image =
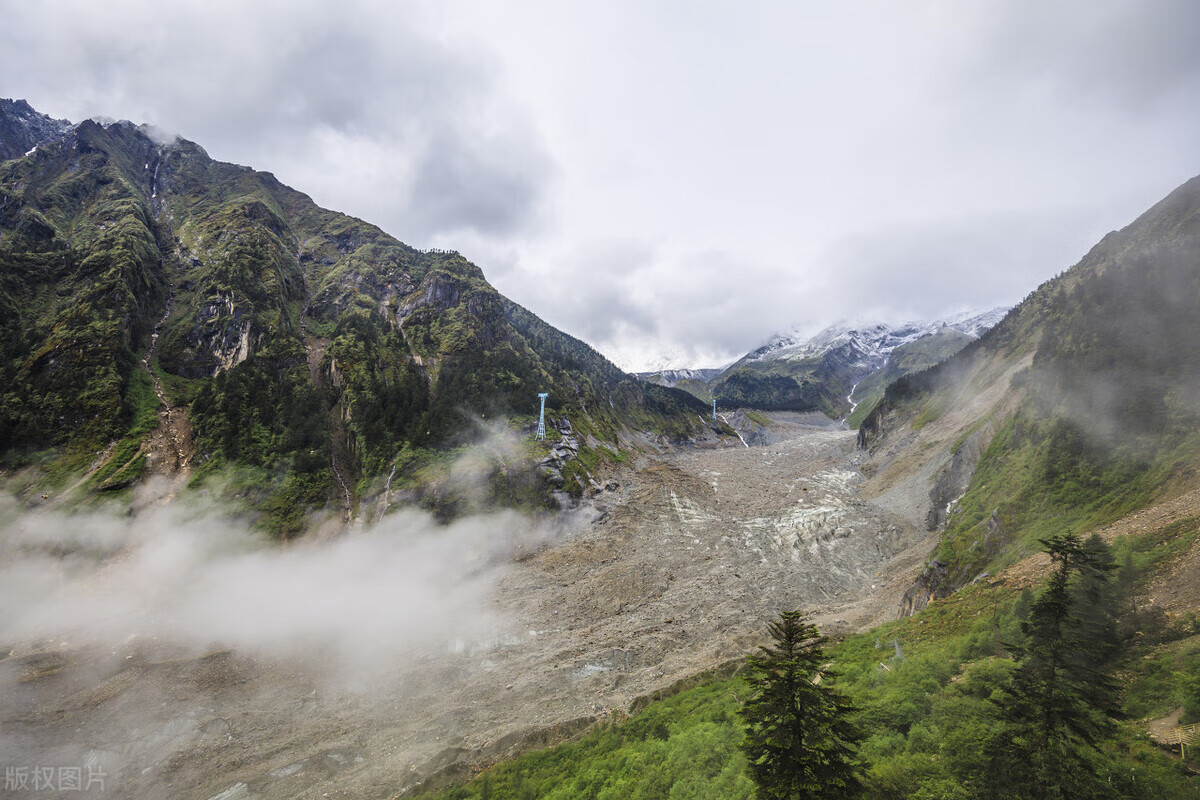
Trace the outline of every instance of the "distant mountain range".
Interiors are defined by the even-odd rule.
[[[859,325],[837,324],[810,336],[795,330],[776,335],[724,369],[668,370],[638,373],[638,377],[652,383],[684,389],[706,401],[715,395],[720,405],[768,410],[821,411],[837,419],[862,406],[860,415],[850,415],[851,425],[878,399],[885,384],[903,375],[929,367],[954,353],[1000,321],[1009,309],[996,308],[985,311],[968,311],[939,320]]]
[[[707,401],[711,400],[709,382],[724,372],[724,368],[707,368],[705,369],[665,369],[653,371],[635,373],[636,377],[648,383],[684,390],[700,399]]]
[[[745,355],[728,369],[735,369],[749,364],[781,361],[805,362],[838,350],[844,353],[846,365],[865,370],[879,368],[893,349],[946,328],[956,330],[972,338],[976,338],[1003,318],[1008,309],[996,308],[986,311],[968,311],[940,320],[893,323],[882,322],[864,325],[839,324],[831,326],[813,335],[805,335],[795,331],[773,335],[765,344]]]

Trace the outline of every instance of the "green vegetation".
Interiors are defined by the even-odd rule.
[[[154,223],[121,159],[110,158],[103,148],[115,144],[113,137],[94,123],[84,123],[74,135],[94,147],[80,149],[74,170],[66,159],[45,153],[0,164],[0,335],[0,451],[28,455],[51,446],[96,450],[128,429],[134,411],[129,386],[135,363],[133,352],[147,334],[151,309],[161,304],[166,283]]]
[[[1084,544],[1073,534],[1063,534],[1045,542],[1053,567],[1048,586],[1030,607],[1027,618],[1021,622],[1022,642],[1013,648],[1020,658],[998,701],[1004,723],[1004,731],[988,743],[988,794],[997,798],[1102,797],[1110,793],[1090,752],[1107,735],[1116,687],[1106,669],[1117,645],[1115,638],[1115,603],[1108,589],[1108,574],[1114,567],[1111,555],[1097,537]]]
[[[130,429],[114,446],[108,459],[89,479],[90,486],[103,491],[125,488],[141,477],[146,461],[141,449],[145,436],[157,427],[159,403],[150,378],[143,370],[132,373],[129,394],[133,420]]]
[[[329,420],[318,392],[308,381],[302,358],[303,354],[294,340],[281,339],[272,341],[265,350],[206,383],[198,393],[191,409],[200,460],[193,482],[198,484],[232,466],[249,467],[252,480],[240,486],[237,494],[251,499],[251,506],[264,510],[264,527],[283,537],[301,531],[307,509],[323,504],[333,480],[330,465]]]
[[[1133,613],[1123,591],[1137,580],[1097,581],[1085,562],[1122,563],[1127,552],[1150,553],[1171,534],[1165,529],[1142,539],[1124,539],[1109,557],[1095,541],[1070,545],[1065,574],[1062,555],[1056,557],[1061,578],[1036,594],[999,584],[977,583],[931,605],[917,615],[832,644],[826,651],[866,737],[858,753],[866,767],[866,796],[885,800],[1039,796],[1036,776],[1014,788],[1012,778],[1037,765],[1031,761],[1001,781],[995,773],[1005,762],[1005,746],[1025,746],[1014,728],[1030,724],[1023,704],[1012,699],[1033,686],[1047,658],[1069,658],[1075,705],[1063,713],[1083,713],[1095,724],[1090,743],[1070,737],[1059,753],[1103,785],[1100,793],[1086,794],[1087,781],[1064,781],[1065,796],[1181,800],[1195,796],[1200,780],[1171,755],[1148,740],[1137,718],[1163,714],[1179,703],[1200,712],[1200,633],[1189,624],[1158,622],[1118,636],[1119,648],[1111,637]],[[747,762],[736,746],[746,731],[736,712],[751,694],[744,677],[712,681],[644,706],[628,720],[598,727],[577,742],[529,754],[491,768],[467,784],[436,794],[441,799],[578,797],[583,798],[734,798],[755,796],[747,778]],[[1118,691],[1106,699],[1094,693],[1079,670],[1119,676]],[[1105,613],[1120,612],[1112,628],[1088,613],[1094,605]],[[1091,710],[1111,703],[1127,718],[1097,716]],[[1161,568],[1166,561],[1144,560],[1147,569]],[[1056,618],[1065,637],[1054,644]]]
[[[862,788],[855,751],[863,736],[850,717],[856,710],[833,684],[834,674],[825,663],[824,640],[813,625],[805,622],[800,611],[786,611],[768,625],[772,641],[749,658],[745,679],[751,691],[740,712],[747,733],[741,745],[760,797],[778,800],[817,800],[821,798],[849,798],[858,796]]]
[[[743,369],[739,369],[729,374],[713,387],[712,392],[719,405],[729,407],[750,407],[770,411],[823,411],[834,416],[850,386],[831,386],[825,381],[811,377],[771,373],[761,373]],[[843,388],[842,394],[836,393]]]
[[[996,327],[940,365],[896,379],[860,426],[860,445],[871,445],[885,425],[908,425],[919,431],[995,376],[1030,356],[1031,365],[1017,372],[1009,389],[1015,410],[999,419],[989,410],[961,435],[954,449],[978,426],[989,420],[998,428],[948,523],[937,558],[949,567],[946,591],[963,585],[984,570],[997,570],[1034,550],[1038,541],[1055,533],[1086,530],[1142,507],[1200,464],[1200,402],[1194,389],[1200,382],[1200,357],[1189,343],[1200,340],[1200,279],[1194,267],[1200,241],[1200,179],[1193,179],[1126,229],[1105,238],[1075,268],[1043,285]]]
[[[577,800],[581,798],[637,798],[641,800],[752,800],[755,788],[745,770],[745,759],[737,747],[743,736],[736,714],[747,687],[740,679],[714,681],[651,704],[627,721],[601,725],[579,741],[528,754],[510,762],[500,764],[465,786],[454,788],[436,795],[445,800],[535,798],[542,800]]]
[[[262,516],[263,526],[283,536],[297,531],[307,513],[336,497],[330,455],[337,452],[346,481],[357,488],[381,487],[398,452],[429,453],[428,462],[487,435],[493,421],[528,416],[540,391],[550,392],[546,413],[569,420],[591,446],[618,447],[624,429],[641,429],[681,442],[703,430],[705,405],[683,391],[642,385],[589,348],[497,294],[477,267],[455,252],[419,252],[360,220],[325,210],[268,174],[214,161],[186,140],[161,149],[134,125],[86,122],[60,140],[0,165],[0,465],[38,465],[48,477],[81,469],[112,440],[119,444],[92,488],[118,488],[140,476],[138,416],[145,376],[133,353],[144,349],[171,296],[153,368],[171,402],[188,407],[197,442],[196,483],[217,482]],[[497,502],[534,503],[530,465],[498,464],[490,477]],[[404,463],[402,481],[418,473],[415,465]],[[263,486],[244,485],[251,474],[266,479]],[[308,358],[325,349],[310,375]]]
[[[961,585],[986,569],[999,569],[1035,550],[1039,541],[1059,531],[1082,531],[1115,519],[1147,503],[1164,476],[1144,462],[1129,458],[1116,458],[1087,448],[1078,430],[1069,421],[1037,422],[1018,412],[1000,428],[982,457],[967,491],[948,520],[937,558],[952,567],[952,583]]]

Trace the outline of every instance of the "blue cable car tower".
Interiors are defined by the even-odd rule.
[[[545,428],[544,417],[545,401],[548,396],[548,393],[539,393],[538,396],[540,398],[541,404],[538,427],[535,435],[535,439],[540,440],[545,440]]]

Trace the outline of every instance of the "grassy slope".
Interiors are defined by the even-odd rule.
[[[932,604],[918,614],[830,645],[839,683],[860,709],[859,720],[868,736],[861,751],[873,789],[869,796],[880,798],[970,798],[984,780],[983,744],[1001,728],[993,698],[1013,666],[1003,643],[1019,636],[1018,615],[1029,599],[1010,585],[983,582]],[[736,678],[712,680],[665,699],[653,701],[625,721],[601,726],[578,741],[498,764],[468,784],[437,793],[442,800],[469,798],[733,798],[754,796],[743,774],[745,760],[735,747],[742,734],[736,711],[747,692],[744,683]],[[1180,705],[1186,706],[1185,720],[1200,720],[1200,621],[1192,619],[1141,621],[1141,631],[1127,642],[1114,668],[1121,679],[1123,710],[1128,716],[1101,745],[1096,767],[1113,781],[1114,797],[1190,798],[1200,789],[1200,780],[1145,737],[1141,719],[1161,716]],[[1167,568],[1181,552],[1180,542],[1196,543],[1200,521],[1190,520],[1115,544],[1118,564],[1127,558],[1139,569],[1138,591],[1144,591],[1155,571]]]

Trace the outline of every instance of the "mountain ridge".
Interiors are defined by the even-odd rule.
[[[1077,264],[1038,287],[991,330],[942,363],[893,382],[859,427],[859,443],[873,458],[872,492],[882,496],[928,494],[914,512],[943,537],[934,563],[913,589],[913,607],[958,589],[983,571],[1001,569],[1036,549],[1038,539],[1057,531],[1086,529],[1193,487],[1200,458],[1200,357],[1192,345],[1200,335],[1200,179],[1185,182],[1128,225],[1103,237]]]
[[[666,443],[716,436],[697,416],[704,406],[685,393],[638,383],[581,341],[557,331],[495,291],[478,267],[454,251],[419,251],[368,223],[323,208],[267,173],[213,160],[199,145],[180,138],[165,142],[147,126],[84,120],[15,158],[0,162],[0,260],[5,266],[0,292],[4,392],[0,397],[0,450],[12,468],[88,462],[111,442],[132,459],[111,475],[102,467],[94,485],[121,489],[146,475],[139,412],[158,404],[137,363],[141,356],[172,407],[185,410],[194,428],[194,481],[229,468],[251,469],[241,493],[257,508],[275,509],[279,530],[297,531],[302,512],[342,498],[354,513],[396,468],[418,470],[449,448],[482,435],[476,419],[515,418],[517,425],[536,412],[536,392],[548,391],[547,412],[583,436],[579,451],[593,463],[602,444],[614,452],[638,445],[640,430]],[[533,503],[545,482],[530,469],[503,472],[490,494]],[[565,488],[578,494],[594,483],[593,469],[567,473]],[[467,501],[442,497],[429,502],[456,507]],[[517,460],[532,465],[537,459],[531,451]]]
[[[814,334],[808,335],[795,331],[773,335],[768,341],[734,363],[730,370],[743,363],[777,360],[800,360],[823,355],[836,347],[850,345],[860,352],[865,362],[880,362],[895,348],[946,327],[962,332],[974,338],[996,324],[1008,312],[1008,307],[995,307],[984,311],[968,311],[928,321],[916,320],[893,323],[886,322],[858,323],[841,322],[828,326]]]
[[[779,411],[821,411],[833,419],[846,418],[856,425],[861,414],[851,415],[859,404],[873,405],[886,381],[929,366],[953,352],[952,343],[961,345],[995,325],[1009,309],[998,307],[983,311],[965,311],[938,320],[863,324],[837,323],[810,335],[796,330],[771,336],[768,341],[724,368],[712,370],[658,370],[636,374],[643,380],[681,388],[708,402],[715,396],[720,405]],[[887,369],[892,352],[908,346],[904,366]],[[877,377],[869,395],[856,395],[855,387],[886,370],[886,378]],[[937,336],[944,331],[936,344],[914,345],[922,338]],[[966,339],[955,338],[954,333],[962,334]]]
[[[0,161],[8,160],[28,154],[39,145],[53,140],[63,135],[73,126],[67,120],[56,120],[36,111],[23,99],[0,98]]]

